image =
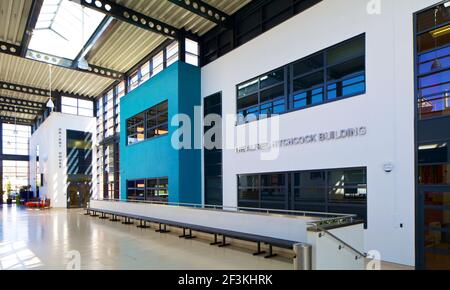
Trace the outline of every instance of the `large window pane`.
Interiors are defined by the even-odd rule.
[[[128,146],[145,140],[164,135],[168,134],[168,102],[166,101],[157,105],[138,115],[127,120],[127,134]]]
[[[439,165],[424,165],[419,167],[419,182],[422,184],[437,184],[435,185],[444,184],[450,184],[450,164],[443,164]]]
[[[285,78],[284,75],[284,69],[280,69],[280,70],[275,71],[261,77],[260,78],[260,88],[263,89],[277,84],[284,83]]]
[[[267,117],[271,114],[278,114],[321,104],[327,101],[335,100],[342,97],[350,97],[365,93],[366,89],[365,66],[365,35],[361,35],[330,48],[321,51],[286,66],[243,83],[237,85],[237,104],[238,124],[249,122]],[[272,103],[266,103],[273,100],[277,100]],[[289,80],[284,76],[289,75]]]
[[[185,58],[186,63],[196,66],[200,65],[199,64],[199,47],[198,43],[192,40],[188,39],[187,38],[185,44],[186,54]]]
[[[332,48],[327,51],[327,65],[329,66],[334,65],[348,61],[350,59],[361,56],[365,55],[365,37],[358,37],[344,43],[336,46]]]
[[[29,139],[31,135],[31,128],[32,127],[28,126],[9,124],[4,123],[0,126],[2,126],[2,132],[3,144],[2,142],[3,150],[3,154],[12,155],[29,155]]]
[[[358,169],[350,170],[336,170],[330,171],[328,175],[329,191],[329,198],[331,202],[348,203],[365,203],[367,195],[367,179],[365,170]]]
[[[61,112],[63,113],[75,115],[93,117],[94,115],[94,105],[93,101],[74,98],[68,97],[62,97],[61,100]]]
[[[261,92],[260,100],[261,102],[265,102],[273,100],[284,97],[284,86],[282,85],[278,85],[280,86],[273,87],[264,91]]]
[[[175,42],[173,43],[167,47],[166,51],[167,55],[167,66],[169,66],[177,61],[178,61],[178,59],[179,47],[178,42]]]
[[[3,170],[3,192],[6,193],[10,190],[16,193],[24,186],[28,186],[29,182],[29,167],[28,169],[29,164],[28,161],[10,161],[4,160],[2,168]]]
[[[323,53],[320,53],[313,56],[312,56],[300,61],[293,64],[293,76],[295,77],[307,74],[311,72],[315,71],[324,67],[324,58]]]

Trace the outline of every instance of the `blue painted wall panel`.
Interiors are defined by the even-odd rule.
[[[169,201],[173,202],[194,203],[201,203],[201,157],[200,150],[177,150],[172,147],[171,136],[178,127],[171,126],[170,122],[175,115],[181,113],[193,116],[194,106],[200,104],[200,69],[178,61],[134,90],[121,99],[121,112],[120,116],[121,122],[120,160],[121,168],[121,198],[126,199],[127,180],[165,177],[169,177]],[[163,136],[128,146],[126,144],[126,120],[160,103],[168,99],[169,109],[169,135]]]

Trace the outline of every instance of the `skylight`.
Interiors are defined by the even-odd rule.
[[[68,0],[44,0],[44,2],[32,37],[30,42],[29,49],[73,60],[80,52],[89,38],[90,38],[104,18],[105,14],[86,8],[83,9],[80,5]]]

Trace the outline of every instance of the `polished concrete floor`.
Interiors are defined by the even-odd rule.
[[[30,210],[4,205],[0,210],[0,269],[106,269],[175,269],[179,270],[216,269],[235,270],[258,269],[264,270],[293,269],[292,263],[281,258],[275,259],[265,259],[261,257],[253,257],[250,250],[235,248],[221,248],[210,246],[208,241],[179,239],[177,234],[160,234],[148,229],[143,230],[138,228],[95,218],[84,216],[84,212],[77,210],[60,210],[56,209],[40,211]]]
[[[56,209],[39,211],[20,208],[14,206],[0,205],[0,270],[33,269],[134,270],[132,269],[168,270],[289,270],[294,268],[289,259],[281,257],[270,259],[250,255],[255,249],[246,249],[243,244],[236,247],[220,248],[208,245],[210,241],[199,239],[192,240],[178,239],[178,233],[160,234],[150,229],[139,229],[134,225],[125,225],[87,216],[81,210],[70,210]],[[382,270],[409,270],[413,268],[387,263],[381,263]]]

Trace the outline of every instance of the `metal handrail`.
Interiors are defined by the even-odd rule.
[[[335,235],[325,228],[319,225],[312,223],[310,224],[314,224],[314,227],[322,232],[323,232],[331,237],[340,243],[344,245],[344,247],[349,249],[356,254],[357,254],[357,259],[360,258],[366,258],[369,256],[365,253],[361,252],[340,238]]]
[[[207,210],[226,211],[224,210],[230,211],[231,210],[243,213],[253,212],[270,215],[278,214],[293,217],[297,216],[304,217],[316,217],[320,219],[319,221],[311,223],[315,226],[321,223],[342,225],[353,222],[356,216],[357,215],[353,215],[334,213],[329,213],[306,211],[271,209],[259,208],[243,207],[227,206],[207,205],[188,203],[153,201],[134,200],[112,199],[100,199],[96,198],[91,200],[127,203],[125,202],[148,204],[163,205],[179,207],[187,207]]]

